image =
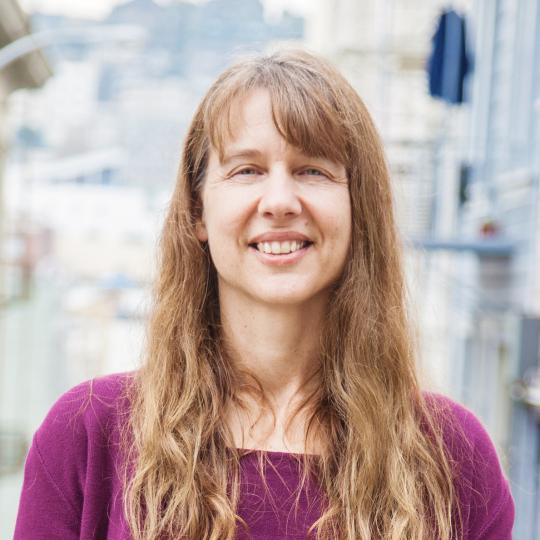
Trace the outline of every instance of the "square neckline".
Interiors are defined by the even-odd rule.
[[[280,457],[297,458],[301,458],[305,456],[309,458],[318,458],[321,456],[317,454],[302,453],[294,452],[289,452],[273,450],[258,449],[240,448],[234,448],[237,452],[241,453],[241,457],[248,456],[248,455],[261,453],[266,455],[269,457]]]

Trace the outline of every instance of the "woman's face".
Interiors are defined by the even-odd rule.
[[[276,129],[272,118],[270,97],[265,89],[256,89],[233,107],[232,138],[225,143],[223,161],[215,149],[210,151],[207,173],[202,191],[203,214],[196,230],[199,241],[208,241],[211,256],[217,271],[220,297],[237,298],[241,295],[266,304],[293,304],[304,303],[327,293],[330,287],[341,276],[351,240],[351,208],[345,166],[320,158],[314,158],[287,144]]]

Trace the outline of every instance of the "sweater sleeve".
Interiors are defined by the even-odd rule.
[[[462,433],[460,437],[461,441],[454,449],[454,457],[459,460],[466,471],[467,486],[461,486],[460,492],[461,496],[462,510],[468,517],[468,533],[467,538],[471,540],[511,540],[515,511],[514,504],[508,481],[502,469],[497,452],[491,439],[483,425],[473,413],[463,406],[452,402],[452,407],[460,425]]]
[[[35,436],[25,464],[24,478],[14,536],[14,540],[72,540],[79,538],[79,520],[75,509],[45,465],[36,437]]]
[[[473,466],[472,498],[470,522],[470,538],[481,540],[511,540],[515,513],[514,502],[510,490],[509,483],[502,470],[498,456],[492,441],[483,426],[476,417],[469,413],[472,417],[470,421],[476,436]]]
[[[107,537],[107,531],[121,531],[123,526],[120,501],[121,480],[117,461],[119,445],[119,429],[120,415],[126,413],[123,395],[125,385],[130,378],[127,374],[112,374],[81,383],[61,396],[52,407],[41,425],[35,433],[25,466],[24,478],[15,528],[14,540],[71,540],[78,539],[91,540]]]
[[[85,419],[85,411],[88,407],[91,388],[90,382],[85,382],[73,388],[64,394],[55,402],[35,434],[26,460],[24,477],[15,530],[15,540],[61,539],[68,540],[79,538],[85,486],[88,448],[88,434]]]

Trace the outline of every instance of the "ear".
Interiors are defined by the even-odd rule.
[[[202,242],[204,242],[208,241],[208,235],[206,227],[203,218],[198,218],[195,224],[195,234],[198,240]]]

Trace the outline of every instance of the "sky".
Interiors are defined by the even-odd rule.
[[[62,14],[77,17],[83,17],[95,19],[101,18],[108,13],[115,4],[123,3],[127,0],[19,0],[20,4],[27,13],[38,11],[53,14]],[[286,7],[291,11],[297,14],[304,14],[310,4],[309,0],[262,0],[267,14],[271,16],[276,16]],[[172,0],[154,0],[158,3],[165,3]],[[201,0],[187,0],[196,2]]]

